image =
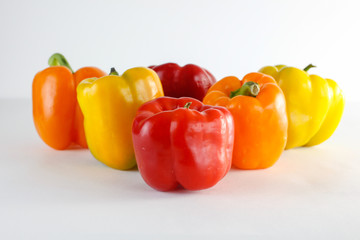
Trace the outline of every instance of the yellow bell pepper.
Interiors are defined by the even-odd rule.
[[[286,149],[303,146],[310,146],[317,145],[325,141],[333,134],[339,123],[344,109],[344,97],[342,92],[336,82],[330,79],[324,79],[316,75],[310,75],[306,72],[314,66],[311,64],[303,70],[292,67],[288,67],[284,65],[268,66],[262,68],[258,71],[264,73],[273,76],[283,91],[286,99],[288,119],[289,123],[288,130],[288,139]]]
[[[79,104],[84,116],[84,124],[86,139],[90,150],[95,158],[112,168],[124,170],[132,168],[136,165],[131,133],[132,123],[138,108],[144,103],[148,101],[159,97],[164,96],[162,86],[159,78],[155,72],[148,68],[138,67],[127,70],[122,76],[118,76],[117,72],[113,68],[109,76],[98,78],[92,78],[84,80],[77,86],[77,96]]]

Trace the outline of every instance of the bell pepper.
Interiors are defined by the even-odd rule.
[[[141,175],[147,184],[160,191],[167,191],[174,190],[179,186],[189,190],[199,190],[208,188],[213,186],[224,177],[231,167],[231,160],[233,148],[233,140],[234,136],[233,127],[233,120],[229,111],[225,108],[202,105],[202,102],[192,98],[180,98],[162,97],[146,103],[139,108],[133,123],[132,133],[137,163]]]
[[[84,116],[84,122],[86,137],[90,150],[94,157],[108,166],[117,169],[125,170],[132,168],[136,165],[132,141],[131,131],[132,123],[138,108],[144,103],[155,98],[163,96],[163,92],[160,80],[155,72],[149,68],[137,67],[125,71],[122,76],[118,76],[117,72],[113,68],[109,76],[99,78],[92,78],[84,80],[77,86],[77,95],[80,106]]]
[[[235,131],[234,149],[232,162],[235,167],[242,169],[261,169],[270,167],[277,161],[285,147],[287,136],[287,125],[288,125],[286,113],[285,98],[280,88],[272,77],[261,73],[249,73],[241,80],[232,76],[223,78],[212,86],[203,100],[204,104],[219,106],[223,106],[230,110],[234,119]]]
[[[55,149],[60,150],[66,149],[73,144],[77,144],[84,148],[87,148],[83,124],[83,116],[78,105],[76,97],[76,87],[81,80],[91,77],[101,77],[107,74],[96,67],[85,67],[81,68],[74,73],[68,62],[63,55],[56,53],[49,58],[49,67],[37,73],[34,78],[32,88],[33,120],[37,131],[42,140],[49,146]]]
[[[205,69],[193,64],[189,64],[181,67],[177,64],[173,63],[168,63],[160,65],[154,66],[150,66],[158,75],[162,83],[163,88],[165,96],[176,97],[191,97],[197,99],[201,101],[205,95],[207,91],[216,81],[215,77],[211,73]]]
[[[339,123],[344,109],[344,97],[342,92],[336,82],[330,79],[325,79],[319,76],[313,74],[309,75],[307,71],[314,66],[310,64],[303,70],[293,67],[287,67],[284,65],[262,67],[259,71],[273,76],[283,91],[286,99],[288,119],[289,119],[288,138],[286,149],[304,146],[312,146],[317,145],[325,141],[333,134]]]

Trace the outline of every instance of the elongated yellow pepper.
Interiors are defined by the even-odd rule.
[[[286,149],[303,146],[310,146],[317,145],[325,141],[333,134],[339,123],[344,109],[344,97],[341,90],[336,83],[336,82],[330,79],[324,79],[316,75],[310,75],[306,72],[314,66],[310,64],[303,70],[292,67],[288,67],[284,65],[270,66],[263,67],[258,71],[273,76],[283,91],[286,99],[288,119],[289,123],[288,130],[288,139]]]
[[[84,80],[77,86],[77,96],[79,104],[84,116],[84,124],[86,139],[90,150],[94,157],[105,164],[113,168],[124,170],[134,167],[136,164],[131,135],[132,122],[135,116],[137,109],[144,103],[148,101],[164,95],[161,83],[156,73],[151,69],[142,67],[138,67],[127,70],[122,76],[118,76],[116,71],[113,69],[109,76],[98,78],[92,78]]]

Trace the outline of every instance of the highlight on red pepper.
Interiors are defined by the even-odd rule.
[[[37,73],[34,78],[32,88],[33,120],[37,131],[42,140],[49,146],[55,149],[60,150],[66,149],[72,144],[77,144],[84,148],[87,148],[87,144],[84,131],[83,120],[83,116],[77,101],[76,92],[76,88],[80,81],[87,78],[96,77],[101,77],[107,74],[97,67],[85,67],[81,68],[74,73],[64,56],[58,53],[54,53],[49,60],[49,67]]]
[[[191,190],[199,190],[209,188],[213,186],[224,177],[231,167],[231,162],[233,149],[234,133],[233,119],[230,112],[225,108],[221,107],[207,106],[193,98],[181,98],[161,97],[143,104],[138,110],[133,123],[132,132],[133,141],[137,164],[141,175],[145,182],[153,188],[162,191],[167,191],[174,190],[181,186],[186,189]]]
[[[235,127],[235,137],[233,159],[233,165],[238,168],[243,169],[261,169],[270,167],[277,161],[284,149],[287,138],[288,118],[287,120],[285,98],[283,92],[272,77],[261,73],[249,73],[241,80],[235,77],[226,77],[213,85],[209,90],[204,99],[204,104],[226,107],[233,115]]]
[[[193,64],[188,64],[182,67],[175,63],[167,63],[162,65],[150,66],[149,68],[153,69],[158,75],[162,83],[163,87],[165,96],[174,97],[191,97],[202,101],[208,90],[216,81],[215,77],[207,70],[203,68]]]

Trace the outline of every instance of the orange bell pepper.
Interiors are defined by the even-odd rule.
[[[230,110],[233,116],[235,125],[235,137],[232,164],[236,167],[242,169],[258,169],[267,168],[273,165],[279,158],[286,144],[288,122],[286,112],[285,98],[282,91],[274,79],[270,76],[260,73],[249,73],[241,80],[235,77],[226,77],[213,85],[209,90],[203,101],[207,105],[223,106]]]
[[[60,150],[68,148],[72,143],[77,144],[84,148],[87,148],[87,143],[85,137],[83,122],[83,116],[77,101],[76,92],[76,88],[80,81],[87,78],[94,77],[101,77],[107,74],[96,67],[85,67],[81,68],[74,73],[63,55],[56,53],[49,58],[49,67],[37,73],[33,81],[32,88],[33,112],[34,123],[37,131],[42,140],[49,146],[55,149]]]

